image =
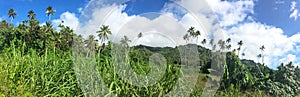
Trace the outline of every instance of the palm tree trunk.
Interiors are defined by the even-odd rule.
[[[51,20],[51,16],[50,14],[48,20],[50,21]]]
[[[89,51],[88,51],[85,53],[85,57],[89,57],[88,56]]]
[[[13,21],[12,23],[13,19],[12,17],[11,20],[11,24],[13,24]]]
[[[262,64],[264,64],[264,56],[262,51]]]

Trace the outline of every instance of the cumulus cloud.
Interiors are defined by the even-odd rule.
[[[167,43],[166,45],[175,47],[177,45],[184,44],[183,36],[186,32],[189,27],[193,25],[199,30],[208,30],[204,32],[210,33],[209,30],[214,28],[210,25],[213,24],[213,20],[208,18],[204,14],[198,15],[186,14],[180,19],[176,18],[176,14],[167,11],[161,13],[147,13],[142,16],[138,15],[128,16],[128,14],[122,11],[126,8],[126,5],[120,5],[112,4],[111,6],[107,6],[100,8],[94,8],[95,10],[90,14],[92,15],[85,23],[81,23],[79,29],[78,27],[77,33],[84,34],[82,35],[87,35],[91,34],[96,35],[95,31],[99,30],[100,26],[104,24],[104,25],[108,25],[113,33],[110,38],[116,42],[117,42],[125,35],[134,40],[137,37],[138,33],[142,32],[150,37],[144,36],[148,38],[142,38],[146,41],[141,41],[137,44],[144,42],[144,44],[148,41],[153,40],[157,40],[157,42],[153,41],[151,43],[146,43],[148,44],[154,46],[162,46],[161,43]],[[159,14],[159,16],[153,19],[147,18],[155,14]],[[167,37],[168,42],[164,39],[160,40],[158,37]],[[201,28],[199,20],[205,26]],[[160,36],[154,33],[161,33]],[[136,43],[132,43],[131,45],[136,45]],[[203,33],[202,36],[206,36]],[[195,41],[194,39],[189,41]],[[175,43],[171,41],[175,41]]]
[[[253,11],[254,5],[254,1],[252,0],[243,0],[245,1],[240,0],[235,2],[226,1],[214,0],[207,0],[208,3],[214,11],[217,14],[220,21],[220,25],[224,27],[225,26],[231,26],[239,23],[245,20],[249,13],[254,13],[254,9]]]
[[[182,21],[180,21],[190,26],[199,27],[199,28],[203,35],[201,36],[203,36],[210,39],[210,38],[214,38],[215,40],[224,39],[224,38],[226,35],[223,30],[221,25],[225,23],[221,21],[218,21],[219,18],[217,17],[216,13],[211,6],[211,4],[215,2],[213,2],[209,0],[205,1],[206,0],[180,0],[176,2],[178,4],[186,9],[188,13],[183,16]],[[186,20],[188,21],[183,21]],[[220,7],[219,5],[218,7]]]
[[[160,16],[154,19],[150,19],[145,16],[128,16],[127,13],[122,12],[126,6],[124,5],[116,6],[118,5],[114,5],[96,11],[92,14],[94,15],[92,19],[88,21],[85,25],[81,25],[78,31],[77,32],[81,34],[87,35],[92,34],[92,35],[96,35],[95,31],[99,30],[100,26],[104,24],[105,25],[109,25],[110,28],[112,32],[112,36],[109,38],[116,42],[120,41],[121,38],[126,35],[129,39],[133,40],[133,42],[129,45],[133,45],[144,44],[154,46],[169,46],[173,47],[177,44],[181,44],[186,41],[183,41],[182,36],[185,34],[186,30],[183,25],[187,22],[178,22],[178,19],[175,18],[173,14],[169,13],[160,14]],[[141,31],[144,35],[144,37],[139,40],[136,40],[137,36]],[[147,15],[155,14],[159,14],[157,13],[150,13]],[[106,16],[108,18],[103,19],[102,16]],[[108,14],[102,14],[104,13],[110,13]]]
[[[248,21],[253,17],[249,17],[248,14],[254,14],[254,1],[252,0],[239,1],[203,0],[179,0],[174,4],[166,4],[160,13],[149,13],[143,16],[139,15],[134,15],[130,16],[125,12],[123,12],[127,5],[113,4],[100,4],[101,7],[97,6],[87,7],[82,12],[83,16],[76,31],[77,34],[88,35],[96,35],[96,31],[103,25],[109,25],[113,35],[109,37],[115,42],[119,42],[121,38],[125,35],[129,37],[133,41],[130,45],[144,44],[154,46],[173,46],[187,43],[182,37],[190,26],[194,26],[196,29],[201,31],[201,36],[197,42],[200,44],[200,41],[205,38],[208,39],[213,38],[216,40],[230,38],[232,39],[232,49],[237,49],[237,41],[243,40],[244,44],[241,51],[242,51],[246,54],[245,59],[251,59],[257,62],[260,62],[257,56],[261,52],[259,48],[260,46],[264,45],[266,49],[263,53],[265,63],[271,67],[275,67],[279,65],[279,62],[283,62],[287,60],[297,61],[292,54],[286,55],[290,52],[294,51],[300,39],[300,34],[296,34],[290,37],[284,35],[284,31],[280,28],[253,21]],[[137,35],[141,32],[145,33],[143,38],[137,40]],[[291,12],[296,10],[296,3],[292,3]],[[159,14],[159,16],[155,18],[147,18],[154,14]],[[187,42],[195,42],[197,40],[193,39]],[[97,5],[98,2],[89,4]]]
[[[123,11],[126,6],[124,5],[114,5],[116,4],[109,6],[101,8],[97,8],[89,15],[91,15],[90,18],[85,18],[80,20],[85,20],[84,22],[80,22],[79,27],[78,27],[76,32],[77,34],[81,34],[85,36],[90,35],[97,35],[96,32],[97,31],[99,30],[102,25],[108,25],[110,29],[113,33],[111,34],[116,35],[120,28],[127,22],[132,18],[136,16],[129,16],[125,13],[122,13],[122,9]]]
[[[233,39],[233,43],[237,43],[237,41],[242,40],[243,40],[244,44],[245,44],[242,49],[244,49],[246,54],[245,58],[248,59],[252,59],[256,61],[257,62],[262,62],[257,60],[257,55],[261,53],[260,49],[259,49],[263,44],[266,48],[264,52],[265,63],[269,65],[270,66],[279,64],[275,62],[278,62],[277,58],[282,56],[294,50],[293,48],[297,45],[295,44],[300,42],[300,34],[296,34],[290,37],[286,36],[281,28],[278,28],[271,26],[255,22],[251,22],[253,23],[245,23],[235,27],[234,27],[227,31],[232,33],[228,36]]]
[[[79,23],[79,20],[78,19],[75,15],[74,13],[71,13],[67,11],[68,12],[65,12],[61,14],[59,19],[52,20],[52,22],[54,25],[55,26],[60,25],[58,24],[64,24],[62,25],[68,26],[73,29],[77,29],[76,28]],[[63,20],[63,23],[62,22]]]
[[[206,38],[213,38],[217,41],[220,39],[224,39],[229,36],[228,35],[226,30],[224,30],[228,27],[237,25],[245,21],[245,20],[249,20],[253,19],[247,15],[255,12],[254,11],[253,6],[254,8],[254,1],[252,0],[236,1],[231,1],[211,0],[205,0],[203,3],[203,0],[181,0],[176,3],[184,7],[189,10],[187,11],[190,12],[185,15],[188,16],[189,14],[193,16],[197,16],[196,20],[191,20],[191,18],[185,20],[191,21],[190,22],[186,24],[189,24],[196,27],[202,27],[206,29],[206,31],[202,31],[205,35]],[[197,21],[197,23],[194,22]]]
[[[290,11],[296,10],[295,9],[297,3],[294,1],[291,2],[291,7]]]
[[[287,57],[280,59],[280,62],[287,64],[289,62],[294,62],[296,59],[296,55],[290,54],[288,54]]]
[[[177,43],[184,42],[182,41],[176,41],[178,40],[182,40],[183,33],[181,32],[185,32],[185,28],[178,23],[175,18],[167,14],[163,14],[165,15],[161,15],[153,20],[148,19],[148,18],[137,16],[133,18],[124,25],[123,26],[118,32],[115,36],[123,37],[121,36],[128,35],[132,39],[136,38],[139,32],[143,32],[147,38],[142,38],[146,41],[145,42],[149,41],[153,41],[151,43],[147,43],[148,45],[157,46],[162,45],[160,44],[165,43],[170,46],[173,40],[175,42],[172,46],[176,46],[174,45]],[[168,41],[166,40],[167,38],[168,40]],[[162,37],[160,38],[157,37]],[[151,40],[156,40],[154,41]]]
[[[133,34],[127,36],[134,37],[136,33],[142,32],[137,28],[142,28],[144,29],[148,27],[152,28],[155,27],[163,27],[170,30],[170,28],[176,32],[180,32],[179,36],[171,36],[182,39],[182,37],[190,26],[194,26],[203,33],[198,42],[205,37],[214,38],[217,40],[224,39],[224,31],[221,27],[229,26],[237,24],[242,21],[244,21],[247,16],[247,13],[253,13],[253,1],[240,1],[232,2],[216,0],[207,0],[207,2],[202,0],[181,0],[176,2],[176,4],[166,4],[160,15],[157,19],[150,20],[146,18],[142,18],[145,16],[129,16],[124,12],[122,12],[127,5],[123,5],[111,4],[109,7],[105,4],[99,4],[103,7],[97,8],[89,8],[94,11],[89,13],[92,14],[90,18],[86,20],[86,23],[81,23],[79,32],[84,34],[93,33],[93,35],[97,35],[93,32],[96,32],[102,24],[109,25],[113,33],[113,36],[123,27],[122,31],[127,33]],[[166,27],[161,24],[166,24],[166,20],[159,18],[165,18],[166,15],[168,18],[172,18],[172,21],[178,21],[176,22],[172,22],[173,24],[177,24],[184,27],[186,29],[176,29],[176,27]],[[134,28],[127,29],[127,28],[122,26],[126,26],[129,25],[124,23],[135,21],[131,24]],[[215,21],[219,19],[221,21],[218,23]],[[179,20],[178,15],[182,15]],[[216,13],[219,18],[216,17],[215,13]],[[186,8],[188,10],[182,10]],[[150,23],[153,26],[149,26]],[[126,31],[130,29],[132,31]],[[180,4],[181,8],[178,6]],[[195,41],[194,39],[190,41]],[[163,30],[161,31],[168,32]],[[172,24],[168,25],[171,26]],[[144,26],[146,27],[139,27]]]
[[[292,1],[291,4],[290,12],[291,12],[290,16],[288,17],[293,18],[295,19],[293,20],[297,20],[300,15],[299,11],[298,10],[297,8],[296,10],[296,4],[298,4],[294,1]]]
[[[292,18],[294,18],[294,20],[297,20],[300,15],[300,14],[296,8],[295,10],[293,10],[289,17]]]
[[[186,41],[182,39],[188,28],[192,26],[201,31],[201,38],[200,36],[197,42],[200,44],[201,39],[207,38],[205,39],[214,38],[215,40],[224,39],[227,35],[223,32],[226,32],[221,28],[227,26],[235,25],[246,19],[247,13],[253,13],[253,1],[241,1],[231,2],[216,0],[207,0],[207,2],[203,0],[180,0],[175,3],[171,4],[166,4],[162,10],[159,16],[154,19],[145,18],[148,16],[138,16],[140,15],[129,16],[123,11],[126,7],[126,5],[110,4],[98,4],[102,6],[85,7],[88,12],[84,11],[84,16],[90,14],[87,19],[79,19],[85,21],[80,23],[77,33],[85,35],[91,34],[96,35],[96,31],[104,24],[110,26],[113,35],[112,35],[111,39],[113,39],[117,42],[122,37],[125,35],[134,40],[138,33],[141,32],[147,33],[148,32],[162,32],[170,37],[175,40],[177,45],[186,43]],[[150,37],[146,38],[142,39],[146,41],[153,40],[158,40],[154,36],[153,38]],[[192,39],[187,42],[191,42],[195,43],[197,39]],[[158,44],[162,42],[152,42],[151,46],[152,45]],[[97,4],[100,2],[90,3],[91,4]],[[152,13],[145,15],[150,15],[154,13]],[[219,22],[216,20],[222,20]],[[218,18],[217,16],[222,16]]]

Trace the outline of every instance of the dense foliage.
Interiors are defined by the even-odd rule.
[[[45,25],[41,25],[39,21],[35,19],[35,15],[32,10],[28,12],[28,20],[24,20],[20,24],[16,26],[12,24],[12,20],[17,16],[12,8],[8,14],[12,19],[10,23],[1,20],[0,24],[0,97],[4,96],[31,96],[83,96],[94,95],[82,89],[90,88],[79,86],[85,81],[76,79],[82,75],[76,75],[76,69],[73,62],[74,54],[74,50],[80,50],[80,55],[82,59],[87,58],[96,58],[97,68],[91,67],[87,64],[81,64],[79,69],[87,69],[86,73],[92,75],[88,69],[97,69],[105,83],[104,85],[119,96],[162,96],[169,92],[178,81],[182,71],[189,67],[200,68],[198,74],[191,74],[191,76],[198,76],[198,80],[194,90],[191,96],[200,96],[204,88],[207,81],[212,78],[208,76],[211,72],[218,71],[211,67],[214,53],[220,53],[225,55],[225,62],[217,65],[224,67],[223,74],[220,86],[215,96],[279,96],[292,97],[300,94],[300,68],[294,67],[293,63],[281,64],[277,70],[270,69],[263,64],[253,62],[252,60],[239,60],[239,52],[243,44],[243,41],[238,42],[239,48],[229,51],[231,47],[230,42],[230,38],[225,41],[220,39],[215,45],[212,38],[209,42],[212,47],[212,50],[206,48],[198,45],[193,44],[181,45],[174,48],[168,47],[153,47],[140,45],[130,47],[127,43],[131,41],[125,35],[120,42],[120,44],[111,42],[105,43],[111,33],[109,26],[101,26],[97,37],[90,35],[86,39],[80,35],[76,35],[70,27],[62,25],[55,28],[49,20]],[[166,58],[166,62],[167,68],[165,73],[162,78],[158,82],[151,86],[138,87],[127,83],[123,80],[119,78],[114,67],[111,49],[118,46],[126,47],[129,50],[123,52],[128,52],[128,59],[125,64],[129,63],[135,72],[141,75],[145,75],[149,73],[150,69],[149,57],[153,54],[158,53],[162,55]],[[183,47],[190,47],[195,45],[199,53],[199,57],[181,57],[178,48]],[[198,37],[201,33],[191,26],[183,38],[187,40]],[[46,10],[48,18],[55,13],[50,5]],[[184,63],[185,60],[191,60],[189,65]],[[201,42],[206,45],[206,38]],[[143,37],[141,32],[137,37]],[[265,46],[259,48],[263,51]],[[259,57],[263,58],[263,52]],[[101,41],[101,45],[97,44]],[[219,45],[219,50],[216,49]],[[243,52],[241,55],[244,56]]]

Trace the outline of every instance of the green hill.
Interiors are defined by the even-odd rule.
[[[71,28],[63,25],[59,25],[60,31],[55,30],[51,22],[47,22],[46,25],[40,25],[39,21],[34,19],[23,20],[18,26],[16,26],[5,21],[0,22],[0,96],[51,96],[88,96],[117,94],[119,96],[162,96],[168,94],[177,84],[186,80],[181,80],[182,72],[189,74],[184,79],[197,82],[194,89],[182,87],[176,88],[185,90],[193,95],[190,96],[200,96],[205,89],[206,85],[216,85],[209,88],[218,90],[215,96],[276,96],[293,97],[300,94],[300,68],[294,67],[293,63],[279,65],[278,70],[273,70],[265,66],[250,60],[240,60],[235,51],[225,52],[225,41],[220,40],[218,43],[222,49],[213,51],[198,45],[193,44],[181,45],[174,48],[168,47],[153,47],[140,45],[133,47],[128,47],[128,38],[122,38],[121,44],[109,42],[107,45],[99,45],[95,36],[90,35],[85,39],[80,35],[76,35]],[[154,72],[153,74],[159,74],[165,72],[157,82],[150,86],[143,86],[139,87],[126,82],[116,73],[130,74],[129,78],[135,78],[139,75],[147,75],[153,70],[161,70],[162,66],[166,66],[166,70]],[[119,71],[115,70],[117,64],[125,64],[123,66],[131,66],[136,75],[128,70]],[[98,86],[98,81],[100,77],[105,80],[103,86]],[[102,33],[109,32],[108,26],[102,26]],[[101,87],[107,87],[111,92],[108,93],[102,92]],[[103,36],[102,40],[109,40]],[[198,75],[198,79],[191,78]],[[200,72],[191,72],[196,69]],[[179,95],[185,93],[175,92]],[[89,79],[78,79],[80,78],[91,78]],[[102,37],[103,33],[98,36]],[[213,44],[215,48],[217,44]],[[95,67],[92,63],[96,63]]]

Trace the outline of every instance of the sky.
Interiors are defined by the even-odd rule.
[[[275,69],[281,62],[285,63],[292,61],[298,66],[300,62],[300,53],[298,53],[300,50],[300,0],[205,0],[119,0],[93,0],[8,0],[0,0],[0,20],[5,20],[10,21],[7,15],[8,10],[12,8],[16,11],[17,17],[13,20],[14,24],[18,24],[23,20],[28,19],[27,14],[28,10],[33,10],[37,15],[37,21],[39,19],[42,26],[48,19],[45,13],[47,6],[52,6],[56,13],[51,19],[53,25],[59,25],[63,19],[65,25],[69,26],[74,29],[76,33],[86,35],[91,34],[96,35],[96,32],[102,24],[109,25],[113,33],[110,37],[113,41],[118,41],[125,35],[129,37],[133,41],[130,45],[144,44],[154,46],[173,46],[188,43],[182,38],[189,26],[193,26],[202,33],[198,40],[194,39],[187,41],[193,43],[197,42],[200,46],[202,38],[208,39],[212,38],[219,39],[223,39],[232,38],[232,49],[238,48],[237,42],[243,39],[244,45],[241,51],[245,53],[244,59],[251,59],[257,62],[262,62],[256,57],[260,52],[259,47],[264,45],[266,49],[264,50],[265,63],[270,67]],[[135,38],[140,31],[146,34],[140,39]],[[204,47],[211,48],[208,44]]]

